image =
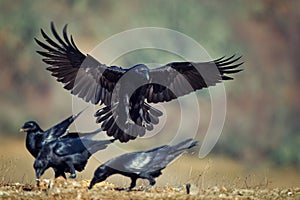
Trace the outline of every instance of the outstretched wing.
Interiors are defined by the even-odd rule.
[[[237,57],[237,59],[234,55],[228,58],[223,57],[219,59],[207,62],[194,63],[192,62],[177,62],[169,63],[166,65],[156,69],[150,70],[150,76],[151,84],[149,84],[148,89],[146,96],[148,102],[150,103],[167,102],[177,98],[177,97],[185,95],[197,90],[211,86],[213,86],[225,80],[232,80],[233,78],[227,75],[239,72],[243,69],[237,69],[242,63],[235,63],[242,57]]]
[[[49,129],[45,131],[44,138],[44,142],[46,142],[47,143],[57,139],[60,137],[64,137],[68,136],[68,134],[67,130],[69,127],[74,121],[85,109],[78,113],[71,116],[62,121]],[[72,137],[71,135],[70,137]]]
[[[111,95],[116,83],[127,70],[114,66],[109,67],[99,62],[90,55],[84,55],[76,46],[72,36],[68,37],[67,32],[67,25],[64,26],[63,31],[63,38],[59,36],[55,29],[53,22],[51,22],[51,30],[53,35],[57,41],[52,40],[41,28],[41,33],[46,43],[44,43],[35,38],[35,40],[40,47],[47,51],[36,51],[44,57],[43,61],[50,66],[46,69],[51,72],[52,76],[56,77],[56,80],[63,83],[65,89],[70,90],[73,95],[76,95],[86,101],[94,104],[103,103],[109,106],[111,99]]]

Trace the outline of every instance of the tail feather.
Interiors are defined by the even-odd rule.
[[[171,150],[170,153],[177,153],[175,152],[182,153],[184,151],[189,149],[197,145],[198,143],[198,141],[194,141],[190,138],[191,139],[188,139],[177,144],[173,146],[171,146]]]
[[[197,145],[197,141],[193,141],[192,139],[188,139],[184,141],[172,146],[165,145],[161,147],[159,147],[148,152],[152,152],[157,151],[159,155],[164,155],[164,157],[163,158],[159,156],[155,157],[152,161],[153,165],[151,165],[151,169],[154,171],[159,169],[163,169],[165,167],[172,161],[177,157],[183,153],[184,153],[184,151],[189,149]]]
[[[199,143],[196,141],[192,141],[192,139],[188,139],[174,146],[171,146],[170,151],[168,153],[167,159],[166,159],[168,164],[168,162],[170,162],[177,157],[183,153],[187,150],[197,145]]]
[[[148,131],[152,131],[154,128],[153,124],[146,124],[146,128]]]
[[[150,131],[154,129],[153,125],[159,124],[159,117],[164,113],[146,103],[144,105],[140,111],[133,120],[135,122],[133,123],[129,120],[125,119],[125,124],[118,124],[123,123],[118,120],[119,116],[115,112],[118,104],[111,106],[107,106],[98,110],[95,114],[97,123],[102,123],[101,127],[103,128],[103,131],[106,131],[108,136],[112,136],[117,139],[121,142],[127,142],[134,139],[139,136],[145,136],[146,130]]]
[[[103,113],[102,115],[97,118],[97,122],[101,122],[106,120],[107,119],[112,116],[112,112],[110,111],[106,112],[108,113]]]
[[[103,122],[102,127],[104,131],[107,131],[112,125],[113,123],[114,125],[115,120],[113,116],[111,115],[110,117]]]
[[[94,116],[98,117],[99,116],[100,116],[106,113],[115,109],[117,105],[118,104],[116,104],[112,106],[110,105],[100,109],[96,112]]]
[[[91,155],[97,152],[98,151],[102,150],[106,148],[107,148],[107,146],[115,141],[115,139],[111,140],[104,140],[100,141],[92,140],[90,145],[88,144],[84,144],[87,146],[87,150]]]
[[[143,109],[144,111],[144,117],[145,121],[149,124],[155,124],[155,125],[159,123],[159,119],[158,117],[160,116],[154,115],[148,110],[144,107]]]
[[[112,125],[108,128],[107,133],[114,133],[118,128],[116,121],[117,120],[115,120]]]
[[[152,115],[158,116],[162,116],[163,114],[164,113],[159,110],[146,103],[144,103],[144,107],[146,107]]]

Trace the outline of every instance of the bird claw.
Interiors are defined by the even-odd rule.
[[[146,121],[143,121],[142,123],[142,127],[146,127],[147,125]]]
[[[72,174],[68,177],[73,179],[76,178],[76,174],[74,174],[76,173]]]

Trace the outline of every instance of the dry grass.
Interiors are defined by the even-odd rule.
[[[149,199],[153,200],[158,199],[295,199],[300,198],[300,188],[282,189],[230,189],[223,187],[214,187],[203,190],[192,186],[191,194],[187,194],[185,188],[182,186],[174,188],[175,187],[156,187],[147,191],[142,191],[136,190],[129,192],[116,190],[116,186],[107,182],[103,182],[96,185],[96,187],[91,190],[87,189],[89,182],[84,180],[80,181],[72,180],[65,180],[59,178],[55,180],[44,179],[41,183],[40,189],[29,184],[19,184],[21,183],[2,185],[0,188],[0,198],[3,199],[74,199]]]
[[[209,157],[201,160],[190,156],[184,156],[174,162],[163,171],[163,175],[157,179],[157,183],[154,188],[147,192],[139,191],[128,192],[115,190],[116,187],[129,187],[130,179],[117,175],[113,176],[106,182],[97,184],[95,188],[89,191],[87,187],[95,169],[100,163],[94,158],[90,159],[85,171],[78,174],[77,180],[66,180],[60,179],[54,180],[44,179],[42,188],[38,188],[34,186],[34,171],[32,167],[33,159],[25,148],[24,141],[0,139],[0,199],[121,199],[221,199],[230,199],[234,198],[241,199],[283,199],[288,198],[295,199],[299,198],[300,188],[300,172],[292,168],[283,168],[277,169],[267,164],[256,166],[245,162],[232,160],[220,157]],[[138,188],[143,188],[149,183],[145,180],[138,180]],[[192,184],[191,194],[187,196],[185,186],[188,183]],[[48,178],[53,177],[53,171],[49,170],[42,178]],[[51,187],[48,189],[49,182]]]

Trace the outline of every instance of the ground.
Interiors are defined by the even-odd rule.
[[[275,167],[271,164],[259,162],[251,162],[243,160],[235,160],[222,157],[210,156],[204,159],[200,159],[195,156],[191,156],[185,155],[169,165],[157,180],[157,184],[150,191],[137,191],[147,185],[148,181],[139,179],[137,183],[138,187],[132,192],[118,191],[114,189],[128,187],[130,183],[130,179],[119,175],[115,175],[109,178],[106,182],[98,183],[92,190],[88,190],[87,187],[95,169],[101,164],[94,158],[90,159],[85,171],[77,174],[76,180],[65,180],[61,178],[54,180],[50,178],[54,176],[52,170],[48,170],[43,179],[40,189],[34,185],[35,179],[32,165],[34,160],[25,147],[24,140],[10,140],[6,138],[0,138],[0,199],[110,199],[300,199],[300,171],[292,167]],[[191,185],[191,191],[188,195],[185,186],[190,183]]]
[[[59,179],[54,180],[44,179],[41,183],[40,189],[30,184],[21,184],[19,183],[3,185],[0,188],[0,198],[3,199],[149,199],[153,200],[158,199],[296,199],[300,198],[300,188],[280,189],[236,189],[238,188],[231,189],[223,187],[214,187],[203,190],[199,190],[194,186],[191,187],[191,193],[187,194],[184,186],[174,187],[155,187],[147,191],[138,191],[140,188],[130,192],[116,190],[116,186],[107,182],[98,183],[92,190],[88,190],[87,188],[89,181],[84,180],[80,181]]]

